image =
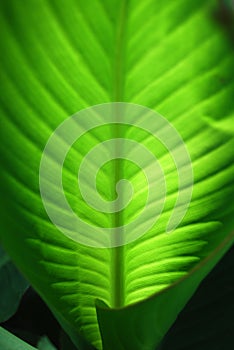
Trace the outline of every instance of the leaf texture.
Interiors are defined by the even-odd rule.
[[[233,155],[234,144],[232,123],[234,111],[233,96],[234,91],[233,54],[233,44],[229,35],[215,17],[216,1],[208,0],[167,2],[160,0],[132,1],[97,1],[71,0],[60,2],[49,0],[16,2],[3,0],[0,5],[1,49],[1,139],[3,212],[1,240],[17,264],[60,319],[75,343],[86,349],[88,345],[80,345],[81,338],[97,349],[103,348],[96,312],[95,300],[99,299],[112,308],[123,308],[145,300],[185,277],[191,269],[212,252],[222,242],[233,227]],[[159,160],[164,171],[168,187],[168,194],[163,212],[155,226],[139,239],[125,246],[108,249],[93,248],[81,245],[67,238],[49,221],[41,200],[39,190],[39,169],[42,152],[48,139],[57,126],[71,115],[86,107],[115,101],[128,102],[149,107],[167,118],[183,137],[192,159],[194,178],[193,196],[188,212],[177,230],[170,235],[164,233],[175,202],[178,188],[176,168],[165,148],[142,131],[132,127],[99,127],[78,140],[69,153],[64,165],[63,184],[67,199],[78,215],[88,222],[101,227],[110,227],[117,222],[130,223],[143,207],[147,189],[144,177],[135,165],[123,160],[111,162],[101,169],[97,179],[97,187],[102,196],[108,200],[115,198],[115,183],[123,176],[131,180],[136,193],[131,204],[118,215],[95,212],[84,203],[77,182],[77,170],[84,156],[93,146],[118,135],[132,139],[152,150]],[[205,270],[188,289],[183,289],[181,308],[194,291],[201,279],[209,270]],[[152,349],[163,336],[155,324],[155,338],[146,342],[146,346],[136,343],[135,349]],[[173,321],[180,310],[179,306],[169,318]],[[90,163],[86,173],[91,173],[94,165]],[[111,350],[120,349],[118,341]],[[122,349],[131,349],[122,344]]]

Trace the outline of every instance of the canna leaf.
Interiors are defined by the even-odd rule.
[[[0,235],[3,246],[49,306],[79,349],[153,350],[160,342],[180,311],[192,295],[201,281],[232,243],[234,237],[229,234],[233,228],[233,128],[234,102],[233,43],[229,34],[216,17],[216,1],[209,0],[166,2],[161,0],[131,1],[99,1],[69,0],[60,3],[50,0],[16,2],[12,0],[2,0],[0,5],[1,51],[1,144],[2,226]],[[178,196],[178,174],[172,156],[178,145],[168,136],[171,147],[170,151],[145,131],[134,126],[114,124],[100,126],[86,133],[75,142],[67,154],[62,174],[62,183],[67,201],[77,215],[86,223],[97,229],[97,235],[104,229],[134,223],[144,207],[148,191],[146,178],[140,167],[126,159],[116,159],[103,165],[97,175],[97,191],[102,199],[110,203],[116,199],[116,183],[121,179],[130,180],[135,194],[126,209],[109,212],[95,210],[85,202],[77,182],[77,171],[86,155],[94,147],[111,139],[119,138],[130,139],[148,149],[158,160],[164,173],[167,189],[164,208],[157,222],[136,240],[115,247],[103,248],[85,245],[64,235],[50,220],[44,207],[39,188],[39,172],[44,147],[56,128],[71,116],[87,107],[111,102],[123,102],[141,105],[156,111],[177,130],[184,142],[191,158],[194,180],[192,199],[187,212],[175,230],[168,234],[167,229]],[[95,162],[86,162],[85,172],[86,194],[93,200],[92,180],[99,154]],[[51,200],[53,209],[69,224],[69,217],[65,209],[59,206],[58,198],[55,194]],[[56,151],[51,157],[55,168],[48,168],[48,173],[56,177],[58,161]],[[141,233],[148,221],[142,220],[135,228]],[[57,183],[49,182],[51,193],[57,194]],[[92,119],[104,124],[104,116],[94,114]],[[66,141],[65,136],[57,149],[58,155]],[[100,156],[110,149],[104,145],[100,152]],[[157,119],[149,125],[159,129]],[[147,124],[147,115],[142,115],[142,122]],[[183,176],[185,191],[187,176],[186,171]],[[86,125],[84,120],[76,127],[81,128]],[[148,220],[156,216],[151,210]],[[80,229],[71,225],[70,230]],[[122,190],[122,198],[127,194]]]

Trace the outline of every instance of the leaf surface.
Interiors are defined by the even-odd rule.
[[[99,311],[103,344],[97,319],[95,300],[99,299],[111,308],[121,308],[121,313],[128,315],[127,305],[132,305],[132,312],[125,322],[133,327],[130,336],[136,340],[134,349],[152,349],[160,340],[212,265],[208,264],[197,276],[168,290],[167,288],[187,276],[189,271],[220,246],[233,227],[233,156],[234,143],[232,126],[234,107],[233,45],[230,37],[215,16],[216,2],[212,0],[166,2],[161,0],[131,1],[97,1],[71,0],[61,3],[50,0],[17,2],[12,0],[2,0],[1,4],[0,25],[3,36],[1,40],[1,119],[1,150],[3,170],[1,176],[4,210],[1,239],[5,247],[39,293],[50,306],[75,343],[84,349],[94,347],[98,349],[106,348],[108,333],[115,336],[108,317],[102,322]],[[193,197],[188,211],[179,227],[170,235],[164,233],[176,200],[178,187],[177,172],[170,155],[161,145],[143,132],[132,127],[99,127],[76,142],[64,162],[63,183],[68,202],[80,217],[98,227],[110,227],[114,224],[127,223],[134,220],[143,207],[147,193],[147,184],[141,171],[132,163],[125,161],[113,161],[103,167],[97,176],[97,188],[102,197],[110,201],[116,197],[115,185],[122,176],[131,180],[135,190],[133,200],[123,212],[116,214],[97,213],[84,202],[77,184],[77,170],[85,154],[94,146],[117,135],[131,139],[145,146],[155,153],[165,173],[168,189],[164,210],[157,223],[139,239],[125,246],[109,249],[93,248],[79,244],[63,235],[48,219],[39,193],[39,166],[44,147],[55,128],[69,116],[86,107],[114,101],[129,102],[145,106],[160,113],[177,129],[186,144],[192,160],[194,179]],[[139,328],[144,336],[145,348],[136,339]],[[149,321],[156,316],[160,321],[149,332]],[[130,321],[133,314],[138,316],[137,327]],[[121,350],[119,339],[110,348]],[[176,302],[179,294],[180,302],[171,310],[168,306]],[[92,174],[94,164],[88,164],[87,173]],[[158,309],[160,298],[164,300],[164,309]],[[169,294],[172,301],[167,305],[166,301]],[[143,311],[147,320],[140,319]],[[215,258],[221,257],[224,247]],[[123,342],[122,349],[130,349]],[[90,185],[87,175],[88,190]]]

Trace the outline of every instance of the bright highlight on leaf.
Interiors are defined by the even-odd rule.
[[[232,243],[233,239],[233,179],[234,140],[233,133],[234,58],[232,35],[218,19],[216,1],[210,0],[187,1],[137,0],[105,1],[68,0],[63,3],[51,0],[29,1],[2,0],[0,5],[1,51],[1,104],[2,214],[1,242],[14,260],[49,306],[79,349],[130,350],[154,350],[157,346],[201,281]],[[99,212],[86,203],[80,190],[77,177],[79,165],[89,150],[105,141],[115,138],[129,139],[151,150],[159,162],[164,174],[167,192],[164,208],[156,224],[140,237],[128,244],[110,248],[98,248],[80,244],[64,235],[49,219],[42,202],[39,186],[39,168],[44,147],[56,128],[70,116],[88,107],[109,102],[125,102],[144,106],[162,115],[177,131],[183,139],[192,161],[194,184],[191,203],[183,220],[172,234],[166,234],[166,227],[177,199],[179,184],[177,171],[172,155],[159,140],[133,125],[112,124],[99,126],[81,136],[67,153],[62,173],[62,183],[67,202],[81,219],[97,228],[119,227],[135,220],[144,206],[148,192],[146,177],[137,164],[126,159],[114,159],[104,164],[97,173],[96,184],[100,198],[108,202],[117,200],[116,185],[122,178],[130,181],[135,194],[125,209],[115,212]],[[85,184],[89,188],[95,163],[87,163],[87,178]],[[55,164],[56,170],[56,156],[52,154]],[[174,151],[178,146],[172,142]],[[61,217],[66,213],[61,209]]]

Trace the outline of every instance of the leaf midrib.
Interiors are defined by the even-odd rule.
[[[124,76],[124,69],[123,65],[124,57],[124,47],[125,43],[124,36],[124,30],[126,19],[127,4],[126,0],[122,0],[119,6],[119,11],[117,20],[116,43],[116,49],[114,57],[114,64],[113,66],[114,70],[113,74],[114,78],[113,85],[113,102],[123,102]],[[125,296],[124,259],[124,245],[111,248],[112,252],[111,253],[111,275],[112,279],[111,288],[111,306],[116,308],[120,307],[124,305]],[[122,177],[122,170],[117,162],[114,162],[114,186]],[[122,225],[122,216],[117,207],[114,217],[113,227],[118,227]],[[120,131],[117,124],[114,131],[114,138],[120,138]],[[118,240],[118,237],[115,238]]]

